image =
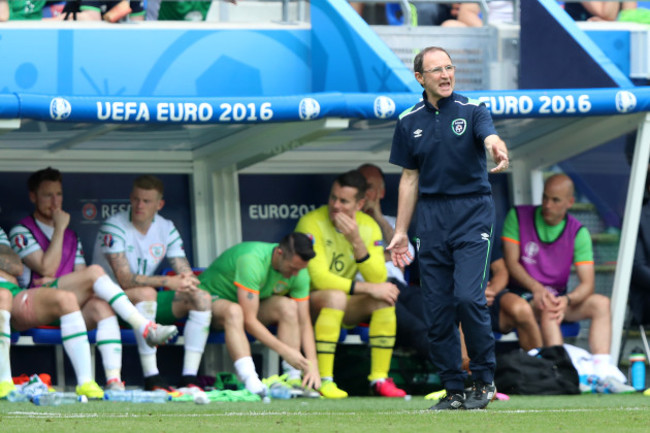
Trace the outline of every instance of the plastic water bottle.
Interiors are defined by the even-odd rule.
[[[164,403],[171,400],[171,396],[165,391],[152,391],[130,390],[128,391],[105,391],[104,396],[105,400],[121,402],[146,403]]]
[[[124,391],[108,390],[104,392],[104,400],[120,402],[132,401],[132,391]]]
[[[164,391],[150,391],[132,390],[132,402],[137,403],[165,403],[171,400],[171,395]]]
[[[16,390],[12,390],[6,397],[9,402],[29,402],[31,398],[27,395],[21,392]]]
[[[62,404],[70,404],[77,403],[82,401],[83,396],[80,396],[73,392],[50,392],[41,394],[32,397],[32,402],[39,406],[58,406]]]
[[[635,347],[631,353],[629,358],[630,364],[630,381],[632,386],[638,391],[642,391],[645,389],[646,377],[646,356],[640,348]]]
[[[291,389],[283,383],[279,382],[273,382],[269,387],[269,394],[272,399],[291,399]]]

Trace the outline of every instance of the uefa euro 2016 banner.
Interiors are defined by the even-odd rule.
[[[108,123],[259,123],[310,120],[327,117],[366,118],[377,118],[384,119],[397,118],[401,112],[418,102],[422,95],[407,93],[371,94],[349,93],[320,93],[279,97],[177,98],[157,98],[73,97],[50,95],[14,94],[0,95],[0,118],[25,118],[46,121],[55,121]],[[523,90],[482,92],[467,92],[462,94],[486,104],[494,118],[527,118],[610,115],[650,111],[650,88],[630,88],[624,89]]]

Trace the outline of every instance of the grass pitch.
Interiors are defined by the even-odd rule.
[[[430,432],[435,431],[472,433],[505,432],[548,433],[555,432],[584,433],[650,433],[650,398],[639,394],[628,395],[534,396],[512,396],[510,400],[492,402],[486,411],[461,411],[434,413],[426,410],[432,403],[414,395],[413,400],[354,397],[343,400],[276,400],[269,403],[212,403],[205,405],[190,403],[136,404],[108,402],[94,402],[54,407],[41,407],[26,403],[11,403],[0,400],[0,433],[59,432],[93,433],[98,432],[166,432],[173,433],[198,432],[250,432],[257,433],[320,432],[362,433],[395,432]]]

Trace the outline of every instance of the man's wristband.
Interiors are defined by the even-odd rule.
[[[567,306],[570,306],[571,304],[571,299],[568,294],[563,295],[566,297],[567,301]]]
[[[354,294],[356,281],[353,280],[351,283],[350,289],[349,291],[349,295],[353,295]]]
[[[359,259],[355,260],[357,264],[363,263],[364,262],[370,258],[370,254],[368,252],[365,256]]]

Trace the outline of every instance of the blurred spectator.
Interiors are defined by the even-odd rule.
[[[408,23],[412,26],[432,25],[437,26],[448,20],[456,19],[460,3],[444,3],[432,2],[422,3],[410,3],[409,17],[407,17]],[[385,6],[386,18],[389,25],[401,25],[405,24],[404,13],[401,3],[387,3]]]
[[[459,13],[460,3],[442,3],[433,2],[429,3],[416,3],[411,6],[415,8],[417,22],[415,24],[419,26],[426,25],[439,25],[448,20],[457,19]]]
[[[365,3],[349,2],[352,8],[361,16],[363,16],[364,4]]]
[[[481,16],[481,10],[478,3],[461,3],[456,14],[457,16],[456,20],[451,19],[444,22],[440,25],[447,27],[479,27],[483,26],[483,20]],[[514,22],[513,1],[492,1],[488,3],[488,17],[487,22],[492,24],[506,22]]]
[[[126,18],[131,21],[143,21],[145,16],[144,5],[144,1],[127,1],[125,0],[117,2],[113,1],[82,1],[67,1],[61,15],[52,19],[59,20],[92,21],[98,21],[102,20],[113,23],[118,22]]]
[[[620,11],[624,10],[637,9],[637,1],[620,2],[612,1],[586,1],[584,2],[566,2],[564,6],[565,11],[576,21],[616,21]]]
[[[9,3],[8,0],[0,0],[0,22],[11,20],[40,20],[42,17],[42,11],[46,4],[51,2],[35,0],[13,0]]]
[[[213,2],[209,1],[178,1],[155,0],[147,2],[147,20],[155,20],[196,21],[204,21]],[[237,4],[237,0],[224,0],[233,4]]]

